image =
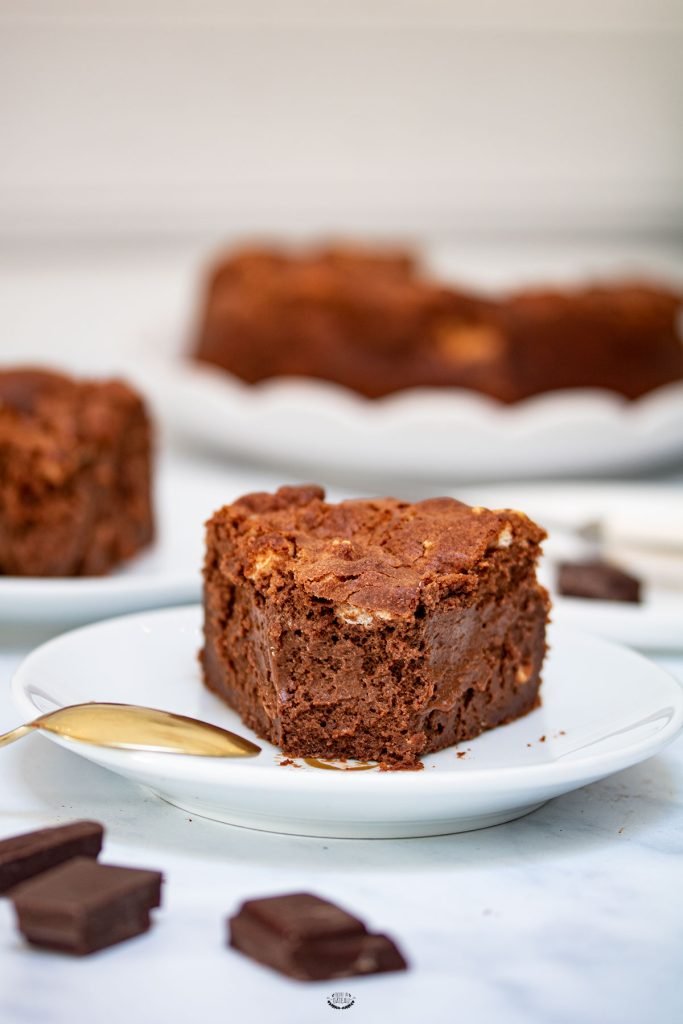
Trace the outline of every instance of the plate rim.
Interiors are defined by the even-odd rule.
[[[324,429],[336,436],[360,432],[379,448],[375,458],[387,458],[386,438],[400,423],[418,429],[432,445],[436,424],[440,435],[469,428],[478,452],[476,459],[440,455],[438,460],[413,453],[397,462],[390,457],[387,472],[407,480],[447,479],[455,474],[465,480],[487,480],[493,475],[512,480],[545,475],[538,469],[538,444],[547,447],[547,434],[560,432],[560,448],[553,447],[552,470],[556,476],[603,473],[616,465],[625,468],[671,462],[680,447],[683,430],[683,381],[672,381],[632,401],[604,388],[578,388],[535,395],[509,405],[473,391],[460,388],[413,388],[370,400],[332,381],[297,377],[268,379],[251,386],[220,367],[194,359],[186,352],[147,356],[139,368],[163,415],[178,434],[190,437],[216,451],[239,452],[266,464],[283,459],[291,465],[311,466],[311,458],[284,448],[273,436],[271,418],[306,411],[308,423],[313,415],[321,415]],[[375,469],[342,446],[330,463],[337,472],[369,473]],[[214,429],[217,416],[226,427],[237,421],[258,423],[261,432],[235,443],[232,429],[218,437]],[[521,447],[535,451],[535,458],[517,456],[512,460],[502,460],[491,451],[512,434]],[[586,451],[586,430],[594,437],[597,428],[610,430],[611,444]],[[543,466],[550,472],[550,463],[542,457]]]
[[[353,408],[368,412],[374,420],[406,415],[428,398],[435,397],[446,412],[459,402],[467,405],[467,413],[480,417],[489,417],[493,414],[505,425],[556,413],[557,407],[575,414],[572,406],[576,403],[589,404],[601,413],[632,420],[656,415],[663,406],[665,412],[683,396],[683,379],[669,381],[633,399],[604,387],[595,386],[575,387],[537,393],[510,404],[481,392],[464,387],[416,385],[375,398],[370,398],[336,381],[302,375],[277,376],[250,383],[217,364],[196,358],[188,351],[163,356],[147,355],[142,365],[144,369],[166,371],[173,383],[182,382],[190,386],[207,382],[209,387],[219,390],[224,389],[258,413],[258,407],[274,400],[285,401],[299,399],[304,392],[315,402],[337,399],[347,413]]]
[[[671,706],[653,711],[670,711],[669,717],[655,733],[619,749],[577,758],[570,753],[553,760],[524,765],[472,768],[463,773],[430,771],[427,775],[433,785],[452,788],[459,791],[487,791],[494,786],[517,790],[535,782],[550,784],[599,777],[646,759],[668,745],[683,728],[683,685],[665,669],[628,647],[572,627],[554,623],[553,630],[568,639],[578,637],[580,641],[609,651],[613,649],[642,664],[649,674],[656,674],[669,688]],[[186,626],[194,630],[201,625],[201,604],[192,604],[128,613],[101,620],[63,633],[38,646],[24,658],[13,674],[10,686],[14,703],[23,712],[35,718],[37,709],[25,689],[25,675],[35,657],[44,657],[49,648],[71,642],[82,633],[134,623],[142,619],[186,618]],[[115,770],[107,761],[120,760],[119,769],[130,775],[163,765],[165,774],[190,781],[203,773],[192,770],[183,772],[182,767],[205,765],[207,759],[186,755],[123,751],[95,748],[104,752],[104,761],[90,756],[82,749],[88,745],[42,733],[47,739],[105,767]],[[229,769],[236,784],[247,782],[254,788],[271,788],[274,778],[301,787],[328,789],[349,784],[348,773],[353,778],[357,773],[280,772],[277,764],[262,766],[256,772],[249,763],[230,760]],[[375,771],[361,774],[350,785],[374,789],[389,786],[410,790],[424,787],[424,771]],[[376,783],[371,779],[394,780]]]

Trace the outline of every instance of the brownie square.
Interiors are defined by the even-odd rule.
[[[18,369],[0,372],[0,575],[29,576],[87,576],[104,574],[148,545],[153,537],[151,489],[151,426],[141,397],[122,381],[81,381],[42,370]]]
[[[474,388],[502,399],[508,398],[508,380],[504,372],[504,340],[485,315],[490,303],[482,297],[446,286],[422,275],[411,252],[383,248],[335,247],[288,252],[275,249],[239,250],[218,263],[211,274],[206,291],[194,353],[199,360],[220,366],[249,383],[280,376],[303,376],[333,381],[371,398],[416,386],[460,386]]]
[[[619,393],[632,400],[670,382],[683,379],[683,341],[679,327],[683,296],[675,291],[645,283],[624,281],[564,290],[527,290],[510,295],[500,303],[497,312],[498,323],[511,357],[510,371],[514,393],[518,400],[538,393],[571,388],[603,388]]]
[[[515,402],[539,393],[568,388],[605,388],[633,399],[659,386],[683,379],[683,347],[679,324],[683,301],[680,291],[648,281],[621,281],[563,289],[533,288],[498,297],[442,282],[424,270],[410,252],[376,247],[334,247],[322,248],[237,250],[216,262],[207,283],[193,353],[196,359],[217,365],[249,383],[280,376],[302,376],[334,381],[372,399],[411,387],[460,387],[474,390],[505,402]]]
[[[85,955],[145,932],[150,928],[150,910],[160,905],[162,876],[160,872],[101,864],[89,858],[75,858],[25,883],[13,891],[12,897],[20,930],[31,944],[78,955]]]
[[[375,760],[386,767],[419,767],[419,756],[466,739],[527,713],[539,703],[540,672],[544,655],[548,596],[536,580],[535,569],[544,532],[519,511],[473,508],[451,498],[437,498],[412,504],[389,498],[327,503],[319,486],[281,487],[276,494],[250,494],[219,510],[208,523],[205,566],[203,671],[206,685],[239,712],[246,724],[289,755]]]

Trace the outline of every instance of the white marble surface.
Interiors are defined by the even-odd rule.
[[[683,740],[648,762],[555,801],[523,820],[480,832],[420,840],[362,841],[285,837],[239,829],[189,816],[36,735],[1,751],[0,837],[84,816],[106,823],[105,860],[162,869],[166,877],[164,905],[150,934],[81,962],[28,949],[15,932],[10,904],[0,900],[0,1021],[21,1024],[176,1022],[222,1017],[287,1024],[309,1024],[335,1017],[325,998],[335,990],[351,991],[357,1002],[347,1013],[351,1021],[468,1021],[514,1024],[674,1022],[683,1014],[683,888],[680,881],[683,846]],[[244,897],[306,888],[347,905],[399,939],[412,965],[408,974],[305,986],[282,979],[224,948],[225,918]],[[0,628],[0,731],[18,724],[7,683],[24,653],[47,634]],[[658,659],[683,680],[683,657]]]

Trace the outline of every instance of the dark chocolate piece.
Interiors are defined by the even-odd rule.
[[[40,830],[16,836],[0,841],[0,893],[6,892],[14,886],[77,856],[97,858],[101,850],[104,831],[102,824],[90,821],[77,821],[64,825]]]
[[[306,981],[323,980],[407,969],[406,961],[392,940],[385,935],[368,933],[363,922],[331,903],[306,892],[246,901],[229,921],[229,945],[253,959],[290,977]]]
[[[641,599],[641,585],[638,579],[610,564],[599,561],[585,562],[566,562],[559,564],[557,584],[560,595],[592,599],[638,603]]]
[[[150,928],[150,910],[160,905],[162,875],[155,871],[105,865],[91,859],[79,857],[71,860],[18,887],[12,893],[19,929],[31,944],[78,955],[85,955],[145,932]]]
[[[204,583],[205,642],[202,660],[206,685],[236,709],[250,728],[282,749],[286,757],[345,758],[379,762],[383,768],[419,768],[422,754],[447,747],[526,714],[538,706],[549,599],[534,574],[544,532],[520,511],[473,508],[449,497],[411,503],[385,498],[327,503],[320,487],[283,487],[275,494],[250,494],[215,513],[208,525]]]

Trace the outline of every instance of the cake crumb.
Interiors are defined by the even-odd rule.
[[[546,735],[544,734],[539,738],[539,742],[543,743],[546,742]]]
[[[419,771],[424,770],[425,766],[423,762],[418,760],[413,764],[398,764],[381,761],[379,763],[379,768],[380,772],[401,770],[402,771]]]

